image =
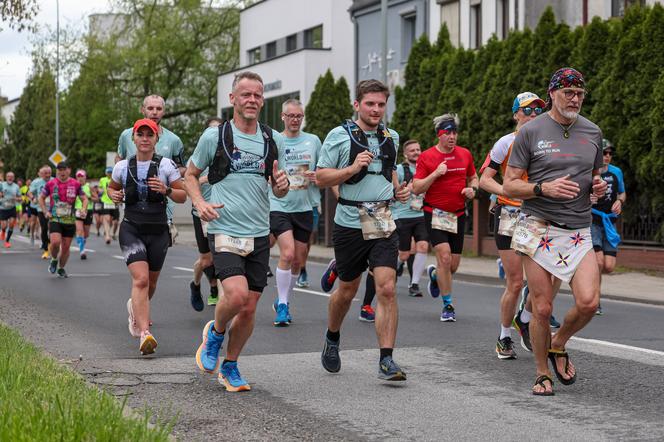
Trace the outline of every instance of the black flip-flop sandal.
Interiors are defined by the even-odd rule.
[[[555,392],[553,390],[554,381],[547,375],[541,375],[536,378],[533,387],[539,385],[545,390],[541,392],[532,391],[532,394],[538,396],[554,396]],[[551,384],[551,391],[547,391],[544,382],[549,381]]]
[[[560,382],[564,385],[570,385],[575,383],[577,375],[576,370],[572,377],[568,379],[564,378],[562,373],[560,373],[558,369],[556,364],[557,358],[565,358],[564,374],[568,374],[569,362],[569,357],[568,353],[564,350],[558,350],[549,348],[548,353],[548,357],[552,364],[554,373]]]

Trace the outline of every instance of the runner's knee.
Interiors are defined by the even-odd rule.
[[[552,303],[544,301],[545,302],[537,302],[532,305],[533,309],[532,313],[535,318],[539,321],[548,323],[550,316],[552,315],[553,309]]]
[[[141,290],[145,290],[149,288],[149,280],[148,275],[138,275],[133,278],[132,284],[134,288]]]

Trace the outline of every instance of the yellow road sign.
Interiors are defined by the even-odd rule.
[[[66,161],[67,158],[60,150],[56,149],[50,157],[49,155],[49,160],[52,164],[56,166],[59,162]]]

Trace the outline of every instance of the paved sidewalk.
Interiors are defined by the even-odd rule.
[[[637,271],[611,274],[603,276],[601,296],[606,298],[660,305],[664,305],[664,277],[651,276]],[[498,278],[496,259],[484,257],[462,257],[460,266],[454,278],[461,281],[486,283],[499,285],[503,285],[504,281]],[[327,262],[334,257],[333,249],[315,244],[310,251],[309,259],[313,261]],[[176,242],[190,244],[195,247],[195,241],[191,227],[186,225],[179,228],[179,235]],[[426,265],[435,264],[435,258],[430,254]],[[563,284],[561,291],[566,293],[570,290],[568,284]],[[278,256],[278,248],[271,249],[271,256]]]

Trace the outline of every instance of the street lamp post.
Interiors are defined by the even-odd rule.
[[[382,48],[381,78],[382,82],[387,85],[387,53],[388,49],[387,38],[387,18],[388,0],[381,0],[381,26]]]
[[[59,150],[59,0],[56,0],[56,89],[55,116],[55,135],[56,149]]]

